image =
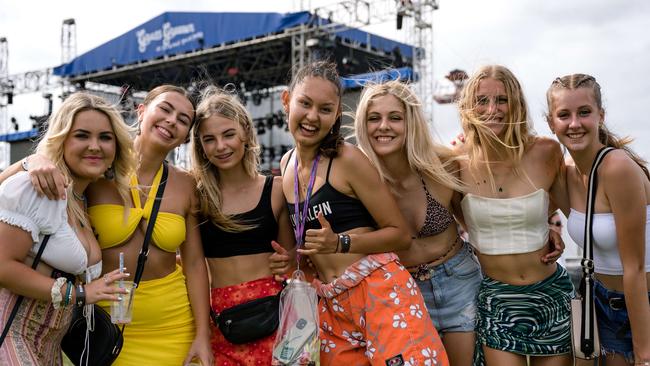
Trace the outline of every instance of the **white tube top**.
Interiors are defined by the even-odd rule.
[[[548,194],[543,188],[526,195],[510,198],[489,198],[471,194],[467,194],[461,202],[464,217],[467,225],[470,243],[482,254],[493,255],[500,255],[529,253],[539,250],[547,243],[549,229],[547,220],[549,201]]]
[[[594,272],[609,275],[623,275],[623,268],[618,249],[615,222],[615,218],[613,213],[595,213],[593,216],[593,224],[592,229],[593,235],[593,248]],[[572,208],[568,218],[567,227],[567,231],[574,242],[583,249],[584,241],[585,213],[580,212]],[[645,259],[645,271],[650,273],[650,204],[646,209]]]

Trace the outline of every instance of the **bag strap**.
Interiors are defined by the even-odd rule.
[[[134,275],[134,289],[137,288],[142,277],[149,250],[149,244],[153,230],[164,192],[168,176],[168,169],[167,162],[163,160],[163,169],[160,181],[150,215],[141,250],[138,256],[136,271]],[[129,296],[129,302],[128,306],[130,307],[133,300],[133,291]],[[125,323],[121,328],[121,332],[123,333],[126,325]]]
[[[10,314],[7,322],[0,338],[0,347],[3,343],[3,342],[7,335],[11,325],[14,319],[23,300],[24,296],[19,296],[16,301],[14,306]],[[49,234],[44,236],[42,243],[36,255],[32,264],[31,268],[35,270],[38,264],[51,235]]]
[[[149,242],[150,242],[153,230],[164,192],[168,175],[168,169],[167,162],[163,160],[163,169],[155,200],[153,204],[143,242],[142,248],[138,256],[137,266],[134,278],[135,287],[137,287],[142,277],[149,250]]]
[[[593,216],[598,183],[597,170],[606,154],[615,149],[611,147],[605,147],[599,150],[593,163],[591,169],[589,176],[585,220],[583,254],[583,258],[581,264],[583,271],[582,285],[584,286],[584,294],[582,304],[582,320],[580,350],[585,354],[590,356],[594,351],[595,329],[594,324],[595,318],[593,282],[594,265],[593,260]]]

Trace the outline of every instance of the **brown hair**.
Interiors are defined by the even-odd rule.
[[[290,94],[298,84],[308,77],[318,77],[331,82],[335,86],[339,100],[339,108],[340,108],[343,89],[341,83],[340,77],[336,69],[336,64],[328,61],[316,61],[307,64],[298,69],[294,74],[289,83],[288,90]],[[341,117],[339,114],[329,134],[321,141],[319,149],[321,154],[329,158],[337,157],[338,149],[342,144],[344,139],[341,133]]]
[[[554,98],[554,91],[562,89],[573,90],[580,88],[586,88],[590,89],[599,110],[604,112],[602,101],[601,87],[592,75],[576,73],[556,78],[551,84],[546,94],[548,109],[546,116],[547,122],[551,123]],[[650,180],[650,173],[646,166],[647,162],[638,155],[628,146],[633,140],[630,136],[620,137],[608,130],[604,122],[599,125],[598,134],[599,142],[606,146],[624,150],[641,168]]]
[[[181,87],[169,84],[164,84],[156,87],[148,92],[145,97],[143,101],[143,105],[147,106],[158,96],[168,92],[174,92],[182,95],[188,99],[193,109],[190,124],[190,129],[194,124],[196,120],[196,104],[195,100],[189,92],[185,89]],[[189,132],[185,143],[189,142],[190,136]]]

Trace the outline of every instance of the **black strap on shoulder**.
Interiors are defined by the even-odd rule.
[[[289,151],[289,155],[286,163],[283,170],[282,169],[282,174],[283,176],[287,169],[287,168],[289,165],[289,160],[290,162],[291,157],[295,151],[295,148],[293,148]]]
[[[334,158],[330,156],[328,166],[326,174],[326,182],[329,183],[329,178],[332,165]]]
[[[263,190],[263,194],[271,194],[272,189],[273,185],[274,176],[270,175],[265,177],[265,181]]]
[[[0,346],[2,345],[9,331],[11,325],[13,321],[24,298],[24,296],[19,296],[16,300],[15,304],[8,318],[7,324],[6,324],[1,336],[0,337]],[[32,269],[36,269],[46,245],[49,240],[50,236],[49,234],[44,236],[42,243],[35,257],[31,267]]]
[[[149,244],[153,231],[153,230],[164,192],[168,176],[168,169],[167,162],[163,160],[163,170],[160,182],[157,191],[156,197],[154,201],[148,222],[147,228],[143,242],[142,248],[138,256],[137,267],[134,277],[134,282],[136,289],[142,277],[149,250]]]
[[[168,176],[168,169],[167,162],[163,160],[163,170],[160,182],[157,189],[156,197],[153,204],[143,242],[142,248],[138,256],[136,271],[134,275],[134,288],[137,288],[142,277],[149,250],[149,244],[157,216],[163,196]],[[126,306],[130,307],[133,300],[133,291],[129,295],[129,304]],[[123,333],[126,325],[124,324],[121,329]]]
[[[594,327],[594,302],[593,279],[594,268],[593,257],[593,216],[598,182],[597,175],[597,170],[606,154],[614,150],[612,147],[603,147],[597,154],[592,166],[589,177],[585,219],[583,254],[583,258],[581,264],[583,271],[582,285],[584,290],[582,305],[582,320],[580,348],[583,353],[588,355],[594,353],[594,340],[595,336]]]

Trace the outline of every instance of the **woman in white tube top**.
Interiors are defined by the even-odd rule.
[[[588,177],[594,160],[599,150],[605,146],[617,148],[605,156],[597,172],[598,177],[593,224],[593,244],[595,280],[594,288],[598,326],[602,351],[608,365],[650,365],[650,272],[650,246],[648,213],[650,209],[650,175],[644,161],[627,146],[629,138],[622,139],[610,133],[604,125],[604,115],[600,87],[593,76],[581,74],[574,74],[555,79],[547,93],[549,112],[547,118],[549,126],[569,152],[576,165],[567,168],[567,185],[570,198],[570,211],[567,229],[573,240],[583,246]]]
[[[549,233],[547,218],[558,202],[565,202],[566,195],[562,171],[564,167],[560,146],[557,142],[534,135],[520,84],[511,72],[503,66],[491,65],[482,67],[468,80],[459,100],[459,107],[465,140],[462,153],[468,157],[461,164],[461,180],[467,187],[467,193],[461,203],[470,242],[476,251],[485,277],[480,286],[477,301],[477,364],[500,365],[526,365],[526,355],[531,355],[531,365],[570,365],[570,300],[573,288],[565,269],[555,263],[557,249],[550,255],[549,250],[561,246],[561,241],[555,232]]]

